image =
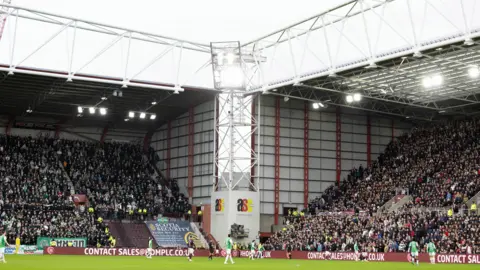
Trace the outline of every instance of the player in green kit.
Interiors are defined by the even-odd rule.
[[[254,260],[255,256],[255,244],[256,246],[255,240],[252,240],[251,244],[250,245],[250,250],[249,259]]]
[[[0,235],[0,258],[4,264],[5,262],[6,264],[5,255],[5,247],[9,245],[6,238],[6,231],[5,233],[4,231],[2,235]]]
[[[358,244],[359,243],[355,242],[354,246],[355,260],[358,261],[359,261],[359,257],[360,253],[359,255],[359,249]]]
[[[233,265],[234,263],[231,252],[232,251],[233,243],[232,239],[230,238],[231,236],[229,233],[228,236],[225,241],[226,253],[225,261],[224,264],[227,264],[228,262],[229,257],[231,262]]]
[[[419,265],[418,252],[419,254],[419,244],[414,240],[412,241],[411,241],[409,245],[408,250],[410,253],[412,261],[412,264],[415,264],[415,261],[417,266]]]
[[[153,248],[153,240],[150,236],[149,239],[148,246],[146,254],[146,258],[150,259],[152,258]]]
[[[432,242],[434,241],[430,241],[427,245],[427,251],[429,255],[431,264],[435,264],[436,247],[434,243]]]

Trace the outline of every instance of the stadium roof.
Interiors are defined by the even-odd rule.
[[[442,1],[420,0],[350,0],[306,19],[243,44],[242,55],[251,60],[244,63],[248,83],[247,90],[250,95],[260,92],[340,106],[349,107],[390,115],[430,121],[442,115],[473,115],[477,109],[478,78],[472,78],[468,70],[478,64],[478,47],[477,40],[480,36],[480,18],[478,0],[450,0]],[[4,34],[0,42],[0,72],[29,75],[28,80],[40,80],[39,76],[57,78],[49,80],[42,78],[44,88],[63,88],[67,91],[76,91],[70,101],[51,99],[56,102],[74,104],[77,96],[86,95],[80,102],[92,102],[115,87],[128,86],[132,101],[119,101],[115,108],[122,115],[129,106],[145,107],[149,97],[160,98],[174,90],[197,89],[201,92],[185,91],[172,99],[191,100],[190,106],[214,96],[209,44],[164,36],[31,9],[0,4],[3,8],[0,13],[7,17]],[[359,103],[345,103],[345,95],[360,92],[365,98]],[[441,80],[439,85],[424,87],[425,77]],[[9,82],[12,92],[19,86],[7,75],[3,83]],[[38,99],[36,91],[31,97],[31,103]],[[175,113],[162,117],[167,120]],[[74,82],[64,83],[68,78]]]

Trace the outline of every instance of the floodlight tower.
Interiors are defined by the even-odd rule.
[[[216,96],[215,107],[214,154],[214,168],[212,198],[212,231],[218,239],[223,239],[229,232],[232,224],[243,225],[246,230],[252,231],[250,237],[257,233],[259,226],[259,215],[258,174],[258,170],[251,169],[257,167],[259,159],[256,150],[258,144],[251,137],[259,135],[259,125],[258,118],[252,108],[260,101],[252,96],[245,95],[246,90],[245,75],[245,62],[242,56],[239,42],[220,42],[211,44],[212,65],[215,88],[223,92]]]
[[[6,21],[7,17],[8,7],[3,6],[1,7],[0,20],[0,41],[1,41],[5,25],[6,25]],[[11,0],[3,0],[2,3],[5,4],[11,4]]]

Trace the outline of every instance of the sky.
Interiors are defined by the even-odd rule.
[[[246,42],[306,18],[320,13],[325,10],[346,2],[347,0],[248,0],[237,1],[227,0],[176,0],[172,1],[160,0],[57,0],[12,0],[12,4],[35,9],[108,24],[138,30],[194,41],[205,43],[213,41],[237,41]]]

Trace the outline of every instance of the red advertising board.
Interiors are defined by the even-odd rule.
[[[44,255],[75,255],[98,256],[145,256],[146,249],[142,248],[79,248],[57,247],[46,247],[44,250]],[[293,259],[315,260],[355,260],[355,254],[350,252],[331,252],[333,253],[317,252],[295,251],[291,253]],[[480,264],[480,254],[436,254],[436,263],[472,264]],[[408,254],[404,253],[366,253],[368,260],[374,262],[408,262],[409,258]],[[187,249],[153,249],[153,256],[166,256],[179,257],[187,255]],[[286,255],[285,251],[264,251],[264,258],[285,259]],[[232,251],[233,257],[248,257],[248,251]],[[208,256],[208,250],[195,250],[195,256],[200,257],[204,257]],[[421,262],[429,263],[429,258],[427,254],[422,253],[419,257]],[[226,252],[222,251],[220,255],[224,256]]]

